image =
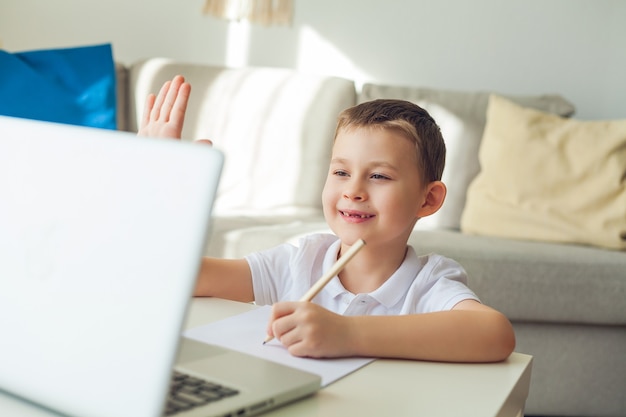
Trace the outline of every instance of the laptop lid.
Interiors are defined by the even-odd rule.
[[[155,416],[161,413],[183,323],[208,234],[211,210],[224,157],[217,149],[172,140],[140,138],[130,133],[80,127],[0,116],[0,328],[3,332],[0,359],[0,389],[70,415],[89,416]]]

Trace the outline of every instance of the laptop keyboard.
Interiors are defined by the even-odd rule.
[[[169,416],[228,397],[238,394],[239,391],[176,371],[174,371],[171,378],[169,395],[166,406],[165,415]]]

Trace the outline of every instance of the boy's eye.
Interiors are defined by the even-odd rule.
[[[334,173],[334,175],[339,176],[348,176],[348,173],[346,171],[340,170],[335,170]]]
[[[390,178],[382,174],[372,174],[371,177],[373,179],[387,180],[390,179]]]

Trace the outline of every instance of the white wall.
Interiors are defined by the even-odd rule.
[[[576,117],[584,119],[626,118],[626,0],[294,0],[295,16],[293,27],[266,28],[257,26],[249,27],[249,49],[241,48],[228,52],[229,30],[242,30],[240,26],[202,15],[203,0],[0,0],[0,43],[9,51],[71,46],[111,42],[117,61],[129,63],[145,57],[158,56],[212,64],[281,66],[348,77],[359,81],[468,90],[491,90],[515,94],[560,93],[574,103],[578,109]]]

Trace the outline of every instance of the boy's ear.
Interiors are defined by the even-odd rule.
[[[424,217],[433,214],[438,211],[444,202],[447,191],[447,189],[444,183],[440,181],[433,181],[427,185],[424,196],[424,200],[421,206],[418,210],[417,215],[418,218]]]

